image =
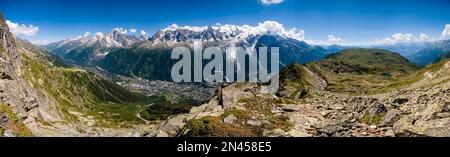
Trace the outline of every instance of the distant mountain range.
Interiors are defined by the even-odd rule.
[[[430,42],[424,42],[404,43],[388,44],[372,46],[368,46],[371,48],[375,48],[389,50],[389,51],[396,52],[407,58],[417,65],[424,66],[433,63],[435,63],[445,52],[450,51],[450,40],[438,40],[440,41]]]
[[[328,55],[347,49],[359,48],[354,46],[330,45],[311,45],[303,41],[295,39],[288,34],[284,34],[279,32],[266,30],[262,31],[246,25],[242,26],[228,25],[198,27],[186,26],[180,27],[175,24],[157,32],[152,37],[129,35],[119,29],[115,29],[111,32],[106,34],[98,33],[94,35],[89,34],[45,45],[44,47],[54,54],[59,56],[78,65],[95,67],[116,74],[127,76],[144,78],[154,80],[170,80],[170,66],[176,63],[170,59],[170,53],[173,48],[177,46],[189,46],[195,41],[201,41],[204,47],[215,46],[226,48],[227,47],[280,47],[280,63],[281,67],[294,63],[298,63],[303,64],[322,59]],[[440,58],[445,52],[450,50],[450,40],[433,42],[401,43],[393,44],[366,46],[368,48],[374,48],[387,50],[398,53],[410,60],[418,65],[423,66],[434,62]]]
[[[445,57],[446,53],[448,54],[448,51],[450,51],[450,40],[442,40],[444,41],[439,41],[435,42],[428,48],[426,48],[408,57],[411,61],[417,64],[422,66],[434,63],[440,59],[440,58]]]
[[[172,49],[177,46],[187,46],[191,44],[195,41],[202,41],[204,47],[214,46],[225,47],[247,47],[247,48],[264,46],[269,47],[280,47],[280,61],[282,66],[294,63],[305,63],[321,59],[326,56],[328,50],[318,46],[314,46],[310,45],[305,42],[294,39],[285,34],[267,31],[268,32],[257,31],[248,26],[244,26],[224,25],[225,26],[202,27],[186,27],[171,26],[156,33],[151,38],[138,37],[126,34],[117,29],[105,35],[101,34],[96,34],[95,36],[87,35],[61,41],[44,46],[54,54],[62,57],[78,65],[87,66],[94,66],[110,72],[122,75],[134,77],[140,77],[155,80],[170,80],[170,68],[176,61],[170,59],[170,53]]]
[[[44,46],[47,49],[53,53],[71,61],[79,63],[88,63],[94,60],[102,59],[106,55],[108,54],[111,49],[116,48],[121,48],[130,47],[137,43],[146,41],[147,37],[143,36],[137,37],[132,35],[128,35],[124,32],[117,28],[112,30],[112,32],[106,34],[98,33],[92,35],[88,34],[65,40],[49,44]]]
[[[385,44],[370,46],[368,47],[380,49],[384,49],[389,51],[396,52],[402,55],[402,56],[409,57],[422,50],[425,49],[429,48],[433,46],[433,42],[415,42],[411,43],[401,43],[389,44]]]

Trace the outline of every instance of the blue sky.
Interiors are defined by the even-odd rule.
[[[152,1],[138,0],[52,0],[0,0],[0,10],[11,23],[22,24],[26,26],[32,25],[40,29],[35,34],[19,35],[21,37],[37,43],[46,41],[51,42],[81,35],[87,31],[92,32],[108,32],[117,27],[122,27],[127,29],[134,28],[138,30],[144,30],[151,35],[160,29],[164,28],[171,24],[199,26],[220,24],[250,25],[254,26],[267,20],[280,22],[286,29],[295,28],[304,30],[306,40],[322,43],[330,41],[331,36],[336,40],[331,40],[343,44],[357,44],[374,42],[378,39],[380,41],[386,41],[402,39],[409,40],[412,34],[418,41],[421,33],[425,33],[427,40],[443,38],[443,32],[446,24],[450,24],[450,1],[446,0],[332,0],[264,0],[268,1],[276,1],[281,2],[276,4],[263,4],[262,0],[156,0]]]

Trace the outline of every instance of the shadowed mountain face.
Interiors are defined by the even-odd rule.
[[[437,62],[448,59],[450,58],[450,51],[446,51],[448,52],[444,52],[437,61]]]
[[[256,47],[279,47],[280,63],[283,67],[284,66],[294,63],[298,63],[302,64],[313,61],[316,61],[323,58],[326,54],[326,50],[321,47],[317,46],[311,46],[306,43],[302,41],[294,40],[296,39],[283,38],[276,36],[265,35],[260,37],[257,43],[256,42]],[[270,52],[270,48],[268,51]]]
[[[421,66],[423,66],[434,63],[442,56],[445,56],[446,51],[450,51],[450,40],[444,40],[442,41],[438,41],[436,42],[429,48],[424,49],[414,54],[413,54],[409,57],[407,57],[411,59],[412,63],[413,62]]]
[[[151,80],[162,80],[171,81],[171,70],[172,66],[177,62],[171,59],[171,50],[167,48],[148,49],[142,48],[125,48],[121,49],[115,49],[110,52],[105,58],[95,63],[99,67],[109,72],[114,74],[118,74],[131,77],[139,77]]]

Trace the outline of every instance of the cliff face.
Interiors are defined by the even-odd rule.
[[[21,76],[21,62],[16,47],[15,41],[13,35],[9,31],[9,29],[2,15],[0,15],[0,44],[1,42],[0,50],[1,48],[0,57],[0,97],[2,102],[11,106],[16,113],[19,113],[19,117],[26,118],[26,112],[36,107],[37,107],[36,97],[32,88],[28,84]]]
[[[20,62],[19,56],[17,52],[16,51],[14,39],[12,35],[9,31],[9,29],[3,18],[3,17],[0,13],[0,53],[0,71],[1,79],[4,80],[11,80],[16,77],[17,69],[19,68]]]
[[[38,106],[37,99],[34,91],[25,80],[21,77],[21,63],[19,55],[17,51],[15,41],[13,35],[9,31],[9,29],[2,15],[0,13],[0,104],[3,105],[3,108],[8,108],[18,117],[13,121],[12,117],[7,115],[5,110],[2,114],[2,124],[0,124],[2,130],[10,136],[20,135],[21,134],[16,132],[19,130],[10,130],[9,126],[13,125],[13,123],[27,119],[27,112]]]

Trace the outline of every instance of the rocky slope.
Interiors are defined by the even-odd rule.
[[[410,62],[399,54],[384,50],[378,49],[347,49],[335,54],[330,55],[323,60],[306,64],[309,69],[316,72],[327,81],[328,85],[326,89],[330,91],[370,94],[382,89],[394,81],[400,80],[419,69],[419,67]]]
[[[2,133],[7,134],[7,136],[19,136],[24,135],[20,131],[27,128],[19,129],[19,130],[13,126],[15,126],[28,118],[27,112],[39,106],[39,101],[37,98],[36,93],[22,76],[24,69],[18,53],[16,49],[16,44],[13,36],[9,31],[8,27],[4,20],[2,15],[0,13],[0,85],[0,105],[2,109],[0,112],[1,119],[0,128]],[[30,133],[25,135],[31,135]]]
[[[259,92],[260,85],[236,83],[221,88],[217,98],[208,103],[197,108],[193,108],[190,113],[177,116],[161,123],[147,136],[263,136],[286,137],[406,137],[429,136],[450,136],[449,124],[450,108],[450,60],[445,60],[418,70],[411,69],[410,74],[398,80],[391,80],[390,85],[386,85],[386,89],[373,94],[350,93],[328,90],[320,85],[331,86],[327,78],[322,78],[324,81],[315,81],[320,75],[307,66],[290,66],[283,70],[282,77],[282,87],[278,93],[266,94]],[[385,65],[389,68],[399,68]],[[368,75],[361,72],[359,75]]]
[[[21,56],[23,71],[23,77],[35,92],[38,100],[42,100],[37,108],[27,112],[28,118],[25,122],[34,134],[38,136],[121,136],[140,135],[132,128],[134,124],[138,124],[143,122],[136,117],[136,112],[142,107],[151,103],[151,99],[141,94],[131,92],[116,84],[94,74],[71,66],[58,66],[58,63],[48,58],[53,58],[49,53],[22,40],[15,40],[18,46],[17,50]]]
[[[63,60],[50,54],[46,51],[27,42],[13,37],[8,28],[2,16],[0,16],[0,41],[1,65],[0,95],[1,99],[0,106],[0,134],[6,136],[140,136],[139,131],[152,125],[139,125],[144,123],[135,115],[141,106],[148,105],[152,100],[144,95],[128,91],[124,88],[92,73],[74,67]]]

